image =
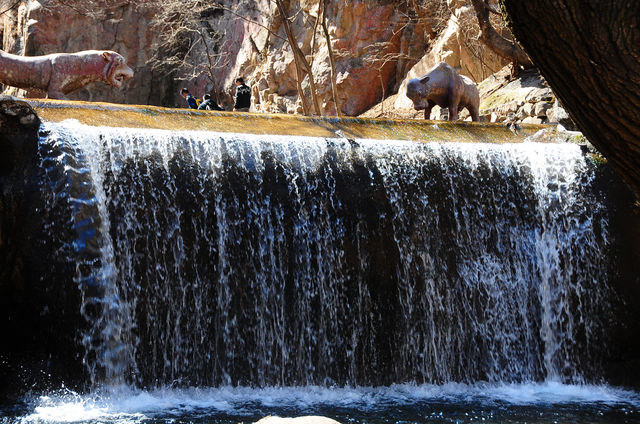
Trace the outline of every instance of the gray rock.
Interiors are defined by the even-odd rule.
[[[547,112],[547,117],[550,123],[557,123],[562,125],[566,129],[571,131],[575,131],[579,130],[564,108],[561,105],[557,99],[552,107]]]
[[[522,120],[522,124],[542,124],[542,119],[541,119],[537,117],[529,116]]]
[[[518,111],[519,107],[519,103],[516,101],[512,101],[501,105],[497,108],[497,112],[498,114],[503,116],[507,115],[512,112],[515,113]]]
[[[530,103],[526,103],[521,109],[521,117],[524,118],[530,116],[532,116],[534,109],[534,104]]]
[[[527,95],[525,99],[531,103],[537,103],[543,101],[550,102],[554,99],[554,95],[550,88],[546,87],[536,88],[532,90]]]
[[[543,118],[547,118],[547,111],[553,107],[553,103],[545,101],[535,103],[532,115],[533,116]]]

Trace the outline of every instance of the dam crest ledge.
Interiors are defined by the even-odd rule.
[[[422,142],[470,142],[493,143],[516,143],[525,141],[535,134],[535,142],[556,142],[564,140],[554,125],[523,124],[514,129],[501,124],[483,122],[410,120],[363,118],[313,117],[296,115],[206,111],[153,106],[36,99],[26,100],[43,120],[54,122],[73,119],[85,125],[115,127],[155,129],[182,131],[189,130],[240,133],[363,139],[410,140]]]

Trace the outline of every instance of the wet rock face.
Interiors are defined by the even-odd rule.
[[[73,270],[58,257],[58,247],[45,236],[44,228],[50,218],[42,215],[46,188],[41,185],[43,171],[40,166],[38,154],[38,132],[40,120],[28,103],[6,96],[0,96],[0,320],[3,329],[0,344],[0,399],[17,396],[32,385],[36,387],[59,387],[61,376],[78,376],[82,371],[75,341],[78,324],[79,300],[78,291],[74,287]],[[51,346],[60,346],[53,350]]]
[[[39,119],[31,107],[25,102],[14,99],[8,96],[0,95],[0,178],[4,179],[19,172],[26,157],[35,159],[37,148],[37,129],[40,123]],[[2,181],[7,183],[10,181]]]

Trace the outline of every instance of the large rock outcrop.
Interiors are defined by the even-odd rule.
[[[209,45],[224,54],[224,65],[192,77],[192,69],[175,69],[172,75],[161,74],[149,59],[159,57],[158,33],[153,24],[154,9],[128,1],[113,4],[105,1],[100,17],[80,13],[54,0],[25,0],[3,16],[3,49],[14,54],[33,55],[94,49],[115,50],[125,56],[136,75],[123,92],[117,92],[98,86],[89,87],[73,95],[72,99],[185,107],[176,90],[181,86],[186,86],[199,97],[208,92],[215,93],[218,101],[230,108],[236,76],[243,75],[253,89],[255,110],[269,112],[300,112],[300,107],[293,56],[286,40],[281,18],[272,2],[237,0],[226,3],[208,18],[208,24],[222,37],[218,40],[208,39]],[[329,30],[333,45],[338,55],[337,76],[343,112],[348,115],[357,115],[378,102],[384,89],[388,95],[426,48],[427,44],[425,24],[419,19],[407,20],[407,11],[390,1],[359,1],[345,3],[330,1],[328,9]],[[326,42],[319,32],[313,36],[319,5],[318,0],[291,3],[289,10],[293,17],[292,26],[302,50],[313,62],[314,75],[317,80],[324,113],[335,113],[329,79],[330,72]],[[202,47],[197,47],[192,57],[208,57]],[[27,97],[41,97],[44,93],[28,92]],[[309,90],[305,79],[304,88]]]
[[[13,54],[34,55],[95,49],[109,49],[121,53],[135,72],[135,77],[122,92],[97,84],[75,93],[71,99],[186,107],[177,90],[184,85],[198,97],[211,92],[217,101],[231,108],[236,76],[243,75],[252,87],[254,111],[300,113],[302,108],[297,88],[294,58],[276,7],[268,0],[235,0],[219,5],[213,4],[205,23],[221,38],[207,38],[208,45],[223,57],[224,66],[215,66],[205,72],[207,54],[202,43],[195,45],[190,57],[203,62],[171,68],[156,66],[165,53],[160,46],[161,38],[154,20],[157,13],[149,3],[138,5],[131,1],[113,3],[102,0],[91,1],[103,5],[98,14],[82,13],[56,0],[24,0],[0,18],[3,22],[3,49]],[[477,22],[468,1],[439,0],[414,2],[366,1],[341,2],[329,0],[327,10],[328,30],[336,57],[337,82],[342,112],[347,115],[359,115],[396,90],[410,68],[429,51],[412,73],[443,60],[478,82],[504,64],[476,40]],[[293,31],[303,52],[312,64],[323,114],[336,114],[336,108],[331,91],[329,58],[326,40],[317,22],[320,0],[288,2]],[[302,83],[306,98],[310,101],[308,78]],[[40,97],[44,94],[32,91],[25,93],[27,97]]]
[[[330,1],[327,10],[330,37],[338,58],[336,63],[337,83],[343,114],[356,116],[380,101],[383,89],[388,95],[403,77],[407,70],[424,51],[427,45],[425,25],[420,20],[407,21],[406,11],[395,2],[387,1],[358,1],[349,2]],[[250,4],[236,0],[228,8],[234,10],[236,14],[249,17],[253,22],[240,19],[227,11],[215,18],[213,25],[233,40],[225,44],[229,62],[227,69],[218,69],[213,82],[203,80],[197,84],[199,91],[208,90],[212,86],[231,87],[236,76],[243,75],[252,86],[254,110],[265,112],[302,113],[302,106],[297,91],[294,57],[286,37],[281,18],[272,2],[260,1]],[[330,68],[326,39],[320,35],[319,26],[315,38],[311,29],[315,27],[320,5],[319,0],[311,0],[303,2],[292,2],[289,11],[293,18],[292,27],[300,47],[312,64],[323,114],[336,114],[335,105],[331,96]],[[306,96],[310,104],[308,77],[302,81]],[[232,92],[226,89],[227,103]]]

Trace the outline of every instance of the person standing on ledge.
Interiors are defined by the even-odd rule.
[[[234,106],[233,111],[248,112],[250,108],[251,102],[251,91],[250,87],[245,84],[242,77],[238,77],[236,80],[236,86],[235,102]]]
[[[196,100],[189,92],[190,91],[186,88],[182,88],[181,90],[181,94],[182,96],[186,101],[190,109],[197,109],[198,107]]]

